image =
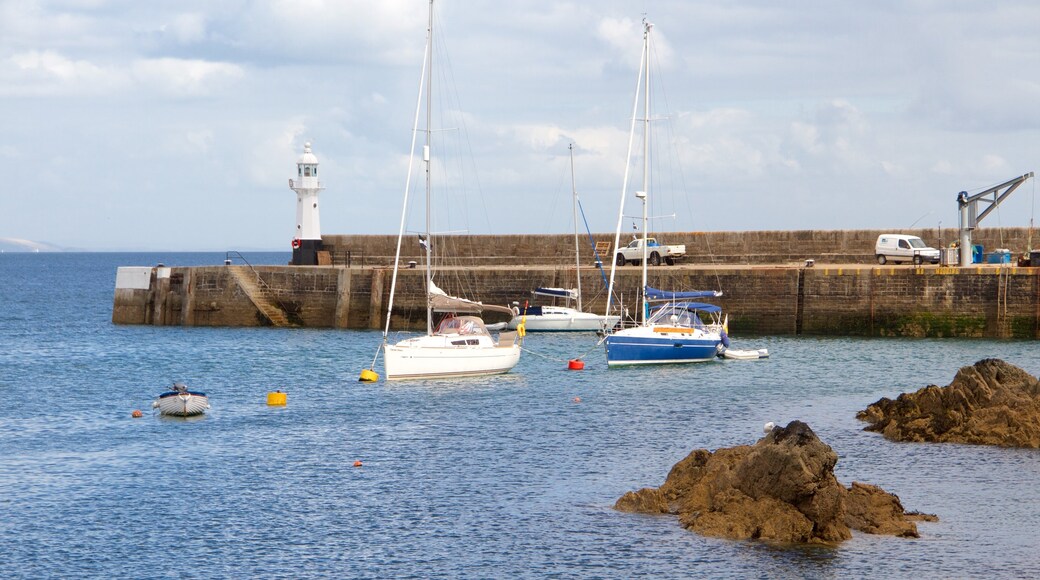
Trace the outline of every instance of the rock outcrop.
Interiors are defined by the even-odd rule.
[[[880,432],[890,440],[917,442],[947,442],[1015,447],[1040,448],[1040,381],[1020,368],[998,359],[984,359],[971,366],[961,368],[948,387],[931,385],[912,393],[901,394],[894,400],[883,398],[856,414],[858,418],[871,424],[865,430]]]
[[[897,497],[875,486],[853,483],[851,490],[843,487],[832,473],[838,455],[803,422],[794,421],[785,427],[775,427],[754,445],[720,449],[713,453],[703,449],[695,450],[673,467],[662,486],[627,493],[615,503],[615,509],[630,512],[678,515],[681,525],[703,535],[739,539],[753,539],[806,543],[835,543],[851,538],[850,528],[872,533],[917,537],[916,526],[904,511]]]

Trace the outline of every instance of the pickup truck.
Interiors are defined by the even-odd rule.
[[[660,265],[663,260],[668,265],[674,265],[677,261],[685,256],[685,245],[659,245],[655,238],[647,238],[647,257],[649,265]],[[626,247],[619,249],[615,254],[615,263],[619,266],[623,266],[629,263],[639,265],[643,258],[643,252],[642,239],[635,239]]]

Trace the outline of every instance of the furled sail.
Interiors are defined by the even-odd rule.
[[[430,305],[433,310],[437,312],[470,313],[480,314],[483,311],[488,311],[499,312],[512,315],[513,311],[509,307],[492,305],[485,305],[479,302],[451,296],[441,289],[431,280],[429,292]]]
[[[686,300],[695,298],[718,297],[722,295],[722,292],[716,291],[700,291],[672,292],[660,290],[647,286],[645,291],[646,299],[654,301],[675,300]]]

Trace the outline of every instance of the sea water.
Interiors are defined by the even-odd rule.
[[[959,445],[894,443],[863,430],[854,413],[882,397],[950,382],[958,368],[995,356],[1040,375],[1040,357],[1036,341],[870,339],[734,336],[734,348],[769,348],[770,359],[609,370],[593,335],[528,334],[520,364],[508,375],[455,381],[358,383],[358,373],[371,364],[381,340],[380,332],[306,329],[117,326],[110,323],[116,267],[126,265],[216,265],[224,254],[112,254],[0,254],[0,576],[21,578],[58,577],[662,578],[1036,577],[1040,559],[1040,451]],[[801,548],[702,537],[681,528],[674,517],[618,513],[611,506],[626,491],[661,484],[672,465],[692,451],[755,443],[767,421],[783,424],[796,419],[807,422],[840,456],[835,472],[842,484],[867,481],[899,495],[906,508],[939,515],[939,523],[919,523],[919,540],[861,534],[838,546]],[[208,393],[213,409],[203,417],[184,419],[157,417],[149,403],[175,380]],[[285,264],[287,254],[246,255],[254,263]],[[287,392],[285,407],[266,406],[266,392]],[[585,371],[567,371],[567,360],[584,355]]]

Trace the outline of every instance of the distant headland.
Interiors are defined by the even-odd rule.
[[[0,237],[0,251],[5,252],[57,252],[66,251],[66,249],[49,243],[17,238]]]

